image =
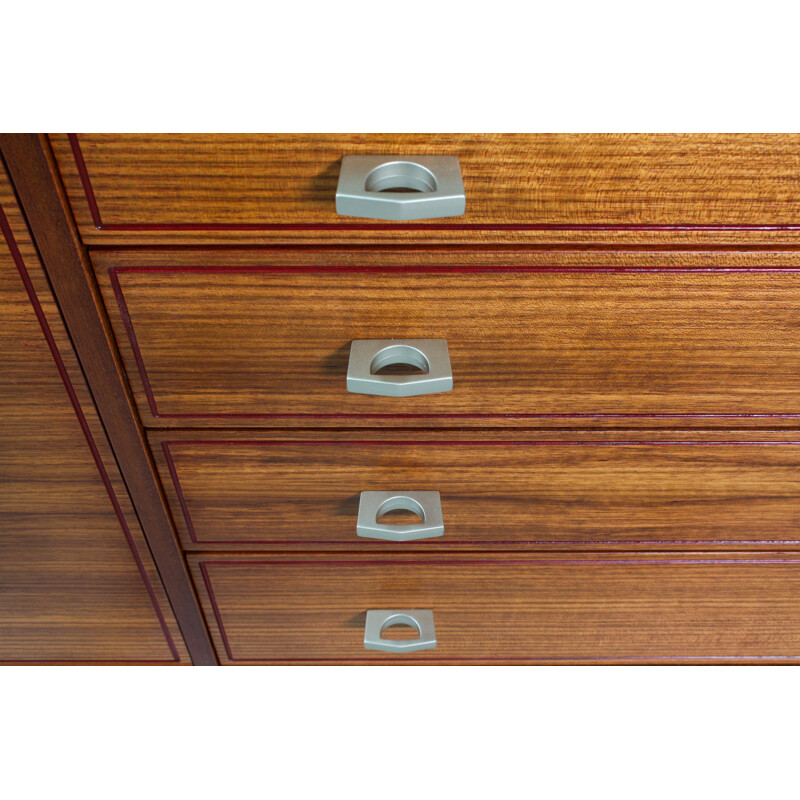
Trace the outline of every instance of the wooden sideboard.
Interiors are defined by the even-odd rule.
[[[0,498],[0,660],[16,663],[374,664],[791,663],[800,660],[800,143],[798,135],[393,135],[260,135],[6,134],[0,140],[5,170],[0,177],[3,416]],[[466,196],[465,215],[401,223],[336,216],[334,198],[342,155],[459,156]],[[350,342],[364,339],[446,339],[453,373],[453,390],[400,398],[347,392]],[[360,493],[439,492],[445,535],[391,542],[356,534]],[[367,612],[377,609],[432,610],[436,647],[395,653],[364,648]],[[395,508],[384,521],[408,526],[417,516]],[[414,631],[389,629],[401,641],[413,641]]]

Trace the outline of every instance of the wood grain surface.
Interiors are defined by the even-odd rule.
[[[88,244],[115,241],[295,241],[308,235],[327,240],[370,238],[391,241],[398,229],[421,241],[471,241],[558,237],[555,228],[598,227],[589,235],[597,240],[614,233],[607,228],[675,226],[797,226],[800,215],[797,184],[800,173],[800,136],[786,134],[79,134],[71,139],[64,133],[50,136],[81,231]],[[467,199],[467,213],[459,218],[400,224],[336,216],[334,200],[341,159],[344,154],[383,154],[392,155],[458,155],[461,164]],[[626,230],[618,234],[645,236],[647,231]],[[798,232],[784,232],[796,242]],[[672,234],[662,229],[661,240]]]
[[[719,558],[572,554],[559,559],[551,556],[450,558],[429,556],[384,558],[350,556],[340,559],[322,556],[189,556],[224,663],[671,663],[796,663],[800,658],[800,560],[789,556]],[[398,656],[363,649],[365,613],[368,609],[432,609],[438,646],[432,650]]]
[[[274,548],[386,550],[588,548],[642,548],[791,547],[800,546],[800,442],[747,442],[730,435],[708,440],[621,438],[587,432],[540,439],[503,433],[372,433],[351,433],[292,440],[275,433],[268,437],[246,432],[169,432],[152,432],[150,437],[180,536],[187,549]],[[440,491],[446,535],[416,542],[394,543],[356,536],[360,491],[423,491]],[[410,514],[395,516],[397,523],[413,521]]]
[[[48,137],[78,226],[70,232],[84,274],[90,268],[77,235],[86,243],[130,386],[149,438],[217,652],[223,663],[434,663],[790,663],[799,660],[797,519],[800,395],[797,321],[800,308],[800,135],[200,135],[59,134]],[[342,154],[458,154],[465,180],[468,212],[461,218],[400,224],[336,216],[333,201]],[[345,376],[352,338],[448,338],[454,374],[453,392],[413,398],[377,398],[346,393]],[[442,491],[446,537],[406,546],[355,537],[358,492],[403,487]],[[433,608],[439,644],[436,650],[400,657],[363,650],[363,625],[368,608]],[[132,460],[129,444],[117,449],[160,548],[166,546],[164,505],[144,449]],[[88,308],[69,302],[79,355],[97,338],[81,320]],[[44,209],[36,212],[46,259],[58,260]],[[107,401],[102,408],[115,447],[141,430],[120,431]],[[56,293],[63,305],[72,290],[67,270],[54,265]],[[185,596],[177,607],[195,623],[200,619]],[[33,183],[26,202],[38,209]]]
[[[800,355],[796,323],[800,309],[800,274],[795,253],[692,254],[478,253],[466,261],[462,253],[364,251],[346,256],[328,251],[219,253],[127,252],[106,249],[92,256],[143,420],[152,426],[217,425],[349,424],[368,419],[423,426],[434,420],[454,425],[522,425],[582,417],[735,417],[800,415]],[[452,392],[406,398],[376,397],[347,393],[345,377],[352,339],[446,338],[455,379]]]
[[[34,134],[0,134],[0,146],[17,193],[20,197],[55,297],[61,309],[78,357],[96,402],[96,406],[119,465],[194,664],[216,664],[216,659],[155,471],[122,366],[85,249],[80,239],[45,136]]]
[[[190,663],[187,652],[57,308],[4,171],[0,166],[0,436],[0,663]]]

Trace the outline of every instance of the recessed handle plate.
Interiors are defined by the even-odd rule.
[[[406,610],[367,610],[364,643],[366,649],[397,653],[404,653],[433,648],[437,646],[432,610],[408,609]],[[381,638],[382,631],[390,625],[405,624],[418,629],[419,638],[411,640],[394,640]]]
[[[364,491],[360,496],[357,524],[357,536],[399,542],[430,538],[444,535],[444,527],[440,493],[436,491],[394,492],[390,491]],[[384,524],[377,521],[383,514],[396,509],[403,509],[415,512],[423,519],[419,524]]]
[[[336,194],[336,210],[339,215],[397,221],[440,218],[458,216],[465,213],[466,201],[459,160],[454,156],[351,156],[343,156]]]
[[[347,375],[347,388],[349,392],[381,396],[404,397],[450,391],[453,387],[453,378],[447,341],[443,339],[386,339],[382,340],[352,340]],[[381,368],[394,364],[407,364],[423,370],[420,374],[404,375],[385,375],[377,374]]]

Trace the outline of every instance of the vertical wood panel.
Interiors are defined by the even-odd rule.
[[[116,466],[47,282],[16,204],[5,172],[0,170],[0,309],[0,561],[0,662],[189,663],[187,652]]]
[[[195,664],[216,664],[216,658],[188,572],[177,541],[139,420],[136,414],[106,317],[92,277],[87,254],[79,236],[45,136],[33,134],[1,134],[0,146],[15,188],[26,210],[26,216],[81,364],[93,393],[100,418],[109,438],[183,636]]]

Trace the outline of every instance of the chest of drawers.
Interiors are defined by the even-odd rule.
[[[2,137],[3,157],[87,382],[166,597],[193,663],[294,664],[786,663],[800,659],[800,326],[800,137],[785,135],[66,135]],[[377,155],[389,162],[409,155],[458,157],[466,202],[463,215],[404,221],[338,215],[335,200],[343,155]],[[404,367],[365,362],[366,384],[354,382],[355,343],[373,342],[376,354],[393,347]],[[426,372],[447,375],[432,391],[420,383]]]

